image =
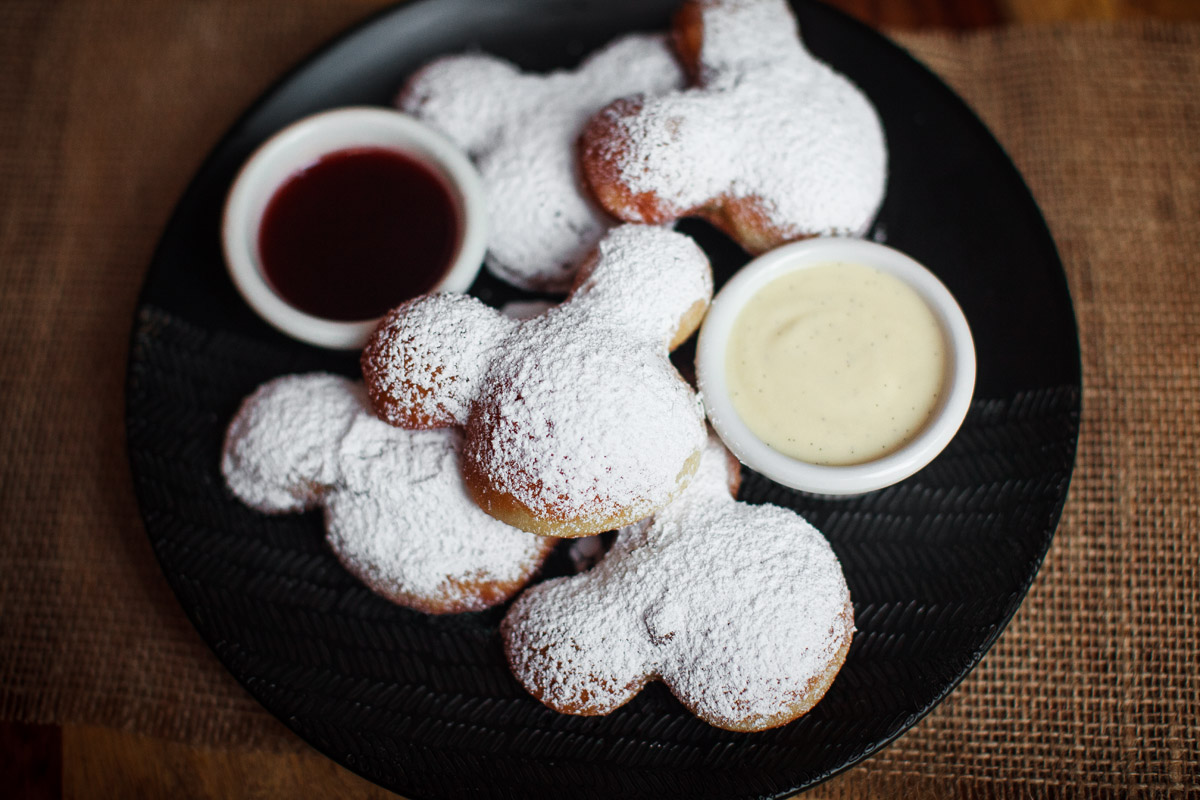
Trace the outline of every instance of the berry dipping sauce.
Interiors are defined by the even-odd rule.
[[[386,109],[350,108],[322,113],[295,123],[268,140],[247,162],[230,191],[223,224],[223,243],[231,277],[247,303],[274,327],[296,338],[325,347],[351,349],[360,347],[383,314],[406,300],[434,291],[466,291],[481,266],[486,240],[486,214],[482,187],[471,163],[455,146],[413,118]]]
[[[355,148],[330,153],[288,179],[275,193],[265,210],[259,232],[259,250],[262,268],[269,283],[284,300],[304,312],[330,320],[355,321],[376,318],[404,300],[429,292],[444,278],[454,258],[459,236],[458,212],[452,191],[445,179],[428,166],[402,152],[381,148]]]

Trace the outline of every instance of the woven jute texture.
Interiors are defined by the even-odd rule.
[[[996,30],[962,37],[904,34],[897,38],[968,100],[1011,154],[1043,209],[1063,257],[1077,312],[1084,365],[1083,423],[1076,471],[1062,523],[1038,579],[1009,629],[964,683],[923,722],[875,758],[810,793],[811,797],[1183,796],[1200,791],[1200,685],[1194,659],[1200,646],[1200,466],[1200,27],[1126,24]],[[194,632],[165,583],[140,524],[126,461],[122,412],[125,360],[138,287],[172,205],[218,135],[257,94],[308,50],[381,5],[376,1],[43,3],[0,3],[0,399],[4,423],[0,428],[0,717],[18,721],[93,723],[210,746],[288,749],[302,746],[236,684]]]

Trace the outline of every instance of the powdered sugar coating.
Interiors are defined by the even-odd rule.
[[[730,493],[730,459],[714,436],[706,447],[699,471],[686,492],[647,523],[624,529],[603,561],[585,574],[548,581],[530,588],[514,603],[502,624],[507,656],[514,674],[532,694],[555,710],[581,714],[607,714],[629,700],[650,680],[661,679],[692,712],[716,726],[733,730],[759,730],[785,723],[807,711],[821,698],[845,657],[853,630],[849,593],[836,556],[822,535],[794,512],[770,505],[753,506],[735,501]]]
[[[559,71],[544,75],[522,73],[506,61],[483,54],[449,56],[433,62],[414,75],[396,100],[399,107],[439,129],[474,158],[487,190],[491,230],[486,265],[495,275],[521,288],[564,292],[570,287],[575,267],[614,222],[588,196],[578,175],[575,146],[580,130],[593,113],[614,99],[632,93],[658,94],[683,85],[684,77],[664,37],[636,34],[619,39],[589,57],[575,71]]]
[[[580,268],[570,299],[570,308],[592,324],[603,322],[626,333],[629,337],[658,341],[670,341],[689,313],[695,312],[698,303],[706,308],[713,292],[712,275],[705,253],[688,237],[664,227],[623,225],[611,230],[596,246],[593,257]]]
[[[694,330],[712,294],[712,279],[706,256],[690,238],[660,227],[623,226],[612,230],[599,244],[596,256],[579,276],[580,285],[564,303],[519,322],[480,310],[463,312],[470,303],[485,308],[478,300],[440,295],[421,299],[416,314],[403,305],[388,317],[364,350],[364,372],[375,406],[388,421],[405,419],[411,406],[446,408],[466,431],[462,467],[473,496],[487,512],[532,531],[574,537],[614,528],[645,516],[672,499],[689,480],[705,438],[700,400],[669,363],[669,342]],[[476,319],[484,331],[464,330],[452,347],[440,341],[444,325],[429,325],[442,309],[458,323]],[[445,358],[460,358],[472,366],[466,370]],[[429,376],[456,375],[453,384]],[[461,342],[472,342],[476,350],[462,351]]]
[[[672,370],[665,346],[629,341],[626,330],[608,321],[580,327],[580,312],[568,309],[529,321],[523,332],[529,335],[498,350],[490,377],[491,393],[477,400],[468,427],[464,458],[489,477],[494,492],[510,497],[539,515],[563,520],[605,518],[621,513],[636,518],[654,510],[675,495],[686,480],[685,465],[698,449],[702,431],[696,395]]]
[[[811,56],[800,42],[793,15],[785,0],[689,0],[677,23],[676,36],[697,86],[652,98],[638,96],[613,103],[597,115],[583,135],[584,170],[590,185],[609,211],[628,221],[662,223],[685,215],[704,215],[756,253],[786,241],[816,235],[859,235],[868,228],[883,199],[886,179],[886,150],[881,123],[872,105],[851,82]]]
[[[245,401],[229,427],[222,459],[222,472],[231,491],[250,506],[267,513],[291,512],[324,505],[328,545],[348,569],[375,591],[398,603],[430,613],[476,611],[506,600],[532,577],[554,544],[554,539],[521,532],[483,513],[467,495],[459,473],[459,433],[453,430],[407,431],[388,425],[373,415],[362,386],[335,375],[317,374],[281,377],[263,385]]]
[[[361,355],[361,362],[375,408],[381,418],[396,426],[414,429],[460,425],[465,422],[469,404],[477,391],[490,359],[490,348],[514,330],[513,321],[475,298],[464,294],[447,293],[421,296],[405,302],[385,315],[376,330],[392,332],[387,336],[372,335]]]
[[[348,390],[346,381],[333,375],[318,374],[307,378],[284,377],[262,386],[246,399],[228,427],[224,443],[221,466],[227,485],[240,500],[254,509],[267,513],[298,512],[316,507],[329,486],[338,478],[337,462],[332,456],[363,406],[365,399],[362,389]]]

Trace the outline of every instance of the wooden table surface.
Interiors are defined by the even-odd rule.
[[[0,783],[4,796],[22,798],[142,797],[253,798],[263,797],[392,798],[396,796],[355,775],[306,746],[287,753],[200,747],[134,734],[115,729],[83,725],[33,725],[0,721]],[[1149,18],[1173,21],[1200,21],[1200,3],[1195,0],[825,0],[876,28],[896,30],[949,29],[964,31],[1005,24]]]

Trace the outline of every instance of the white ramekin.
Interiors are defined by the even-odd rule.
[[[351,107],[319,113],[291,124],[263,143],[245,163],[233,184],[226,201],[222,225],[223,248],[230,277],[247,303],[270,324],[294,338],[327,348],[350,349],[361,347],[379,320],[339,321],[312,316],[290,305],[276,294],[263,274],[258,243],[259,230],[266,207],[281,184],[325,155],[341,150],[360,147],[383,147],[403,152],[438,170],[453,190],[460,218],[460,240],[452,265],[434,291],[466,291],[481,268],[487,240],[487,215],[485,195],[481,180],[468,158],[445,137],[408,115],[383,108]]]
[[[785,245],[752,260],[717,293],[699,334],[696,363],[698,385],[708,417],[720,438],[743,463],[778,483],[807,492],[829,495],[859,494],[889,486],[917,472],[941,452],[957,432],[967,412],[973,392],[976,368],[974,345],[967,321],[952,295],[933,273],[905,254],[874,242],[844,238],[816,238]],[[857,263],[880,270],[903,281],[922,297],[940,324],[948,347],[947,370],[939,404],[923,430],[899,449],[869,462],[843,466],[825,466],[804,462],[780,453],[760,440],[740,418],[730,398],[726,376],[726,348],[733,324],[748,301],[763,287],[787,273],[834,262]]]

